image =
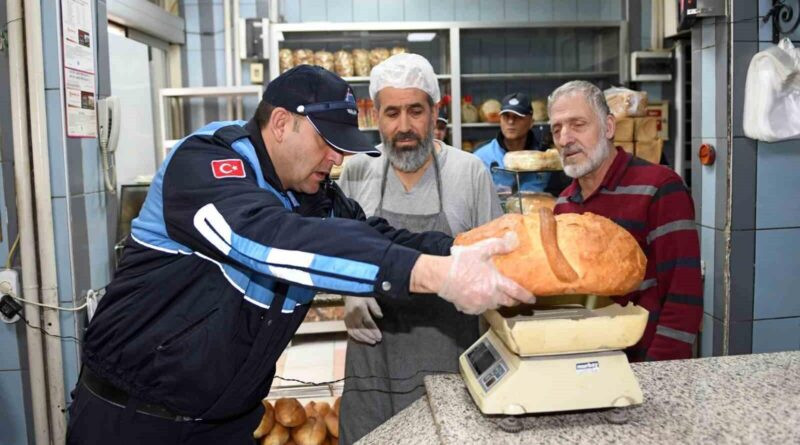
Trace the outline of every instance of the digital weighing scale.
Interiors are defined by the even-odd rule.
[[[604,307],[591,309],[582,304],[552,304],[545,306],[520,306],[489,311],[483,314],[491,328],[474,344],[460,356],[460,370],[470,394],[483,414],[516,415],[628,406],[643,403],[643,394],[622,349],[637,343],[645,331],[649,311],[630,303],[624,307],[603,298],[597,298],[606,302]],[[541,298],[545,302],[557,299]]]

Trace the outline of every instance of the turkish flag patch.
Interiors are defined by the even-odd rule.
[[[212,170],[214,177],[219,179],[229,177],[242,178],[246,177],[246,173],[244,169],[243,161],[239,159],[226,159],[224,160],[215,160],[211,162]]]

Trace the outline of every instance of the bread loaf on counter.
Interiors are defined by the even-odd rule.
[[[555,215],[548,209],[541,207],[536,215],[507,214],[473,230],[461,234],[456,237],[455,245],[469,245],[488,238],[504,236],[509,231],[515,232],[519,241],[518,247],[512,253],[494,256],[493,262],[502,274],[512,279],[538,297],[575,294],[592,294],[602,296],[624,295],[638,288],[644,276],[646,265],[646,258],[634,237],[625,229],[606,218],[592,213]]]
[[[325,442],[327,435],[327,428],[324,420],[316,417],[309,417],[302,426],[292,429],[291,434],[292,439],[299,445],[321,445]]]
[[[545,151],[535,150],[523,150],[507,152],[504,156],[503,160],[505,168],[509,170],[520,171],[558,170],[563,169],[558,149],[552,148]]]
[[[265,409],[264,415],[263,415],[260,423],[256,430],[254,431],[253,436],[256,439],[266,436],[272,429],[275,423],[275,415],[274,410],[271,404],[265,399],[261,401]]]

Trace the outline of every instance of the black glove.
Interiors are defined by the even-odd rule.
[[[352,219],[362,221],[366,221],[366,216],[360,205],[354,200],[347,197],[337,184],[328,178],[322,184],[322,189],[327,198],[332,203],[333,217]]]

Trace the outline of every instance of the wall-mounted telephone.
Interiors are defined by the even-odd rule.
[[[108,191],[112,193],[116,192],[116,170],[112,156],[117,147],[119,139],[121,122],[120,115],[120,101],[118,97],[112,96],[97,101],[98,133],[99,144],[103,163],[105,184]]]

